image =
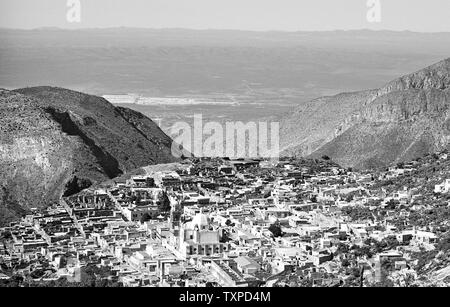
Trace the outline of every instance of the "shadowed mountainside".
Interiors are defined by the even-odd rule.
[[[29,208],[44,206],[64,195],[71,195],[95,183],[105,181],[142,166],[161,163],[168,163],[178,161],[171,154],[172,140],[160,130],[156,124],[138,112],[123,108],[117,108],[102,98],[88,95],[60,88],[44,87],[36,87],[12,91],[0,90],[0,166],[2,170],[0,174],[0,222],[6,222],[26,212]]]

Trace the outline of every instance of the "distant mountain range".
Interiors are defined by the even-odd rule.
[[[193,96],[210,95],[242,97],[251,96],[255,102],[271,98],[294,104],[323,96],[334,95],[341,92],[380,87],[387,81],[445,58],[450,54],[450,33],[425,33],[357,30],[353,31],[306,32],[261,32],[222,30],[150,29],[117,28],[103,29],[69,30],[46,28],[48,29],[24,30],[0,29],[0,87],[11,89],[27,86],[46,85],[61,87],[101,96],[135,93],[148,97]]]
[[[150,119],[137,112],[126,108],[116,107],[102,98],[59,88],[38,87],[21,89],[13,91],[0,90],[0,224],[15,218],[33,207],[41,207],[58,200],[61,196],[76,193],[92,184],[110,179],[136,168],[153,164],[173,162],[178,161],[171,154],[172,140]]]
[[[345,93],[330,97],[319,98],[301,106],[282,119],[281,145],[285,154],[316,157],[328,156],[341,165],[349,167],[364,168],[382,167],[395,162],[410,160],[428,153],[444,149],[450,144],[450,120],[449,116],[450,94],[450,58],[414,73],[398,78],[379,89],[350,93]]]

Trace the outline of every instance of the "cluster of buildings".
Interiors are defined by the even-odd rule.
[[[144,286],[183,287],[221,286],[236,287],[289,285],[348,286],[381,282],[387,275],[413,268],[417,261],[411,254],[420,249],[433,250],[439,238],[432,229],[405,226],[400,228],[391,221],[391,217],[408,211],[398,209],[414,207],[414,192],[406,188],[391,192],[373,188],[382,180],[391,180],[413,171],[416,165],[408,164],[392,168],[380,173],[360,173],[344,169],[326,160],[307,161],[290,159],[277,161],[246,159],[192,159],[177,165],[176,170],[151,172],[120,181],[107,188],[91,190],[63,199],[59,203],[33,213],[1,230],[4,239],[0,247],[1,278],[8,278],[7,272],[19,273],[36,281],[46,281],[62,278],[79,283],[81,269],[88,264],[109,268],[112,277],[124,286]],[[450,181],[446,180],[435,187],[436,193],[449,193]],[[387,262],[391,264],[390,273],[386,271]],[[37,269],[41,273],[32,275]]]

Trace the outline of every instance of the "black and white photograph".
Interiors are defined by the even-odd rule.
[[[433,288],[450,286],[450,0],[0,0],[0,288],[164,288],[164,296],[174,302],[207,305],[218,303],[277,303],[284,293],[295,301],[294,288]]]

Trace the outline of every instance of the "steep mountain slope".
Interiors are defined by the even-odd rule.
[[[173,162],[177,160],[171,155],[172,140],[160,130],[158,126],[140,113],[128,109],[115,107],[104,99],[64,89],[47,87],[39,87],[0,92],[0,222],[10,220],[30,208],[43,206],[63,195],[73,194],[95,183],[115,177],[133,169],[150,164]]]
[[[408,161],[432,152],[444,149],[450,142],[450,120],[448,116],[448,108],[450,101],[450,92],[435,90],[406,90],[408,91],[396,92],[387,94],[374,101],[368,109],[363,111],[357,123],[341,135],[315,152],[314,156],[328,155],[343,165],[359,168],[366,168],[381,167],[393,162]]]
[[[363,92],[357,94],[344,94],[333,97],[322,98],[327,102],[315,108],[313,116],[302,110],[298,111],[284,121],[282,128],[283,135],[290,134],[300,131],[296,137],[282,141],[287,153],[294,154],[318,156],[327,155],[343,166],[351,166],[359,168],[368,168],[384,166],[393,162],[402,161],[415,158],[424,154],[445,148],[450,142],[450,124],[448,111],[450,102],[450,58],[417,72],[400,78],[389,83],[384,87],[375,91]]]
[[[281,150],[286,154],[296,156],[306,156],[312,153],[332,140],[341,133],[346,126],[352,124],[351,115],[356,114],[366,104],[372,101],[376,96],[376,91],[362,91],[351,93],[343,93],[335,96],[319,98],[311,101],[297,108],[282,120],[280,130],[281,135],[280,146]]]

